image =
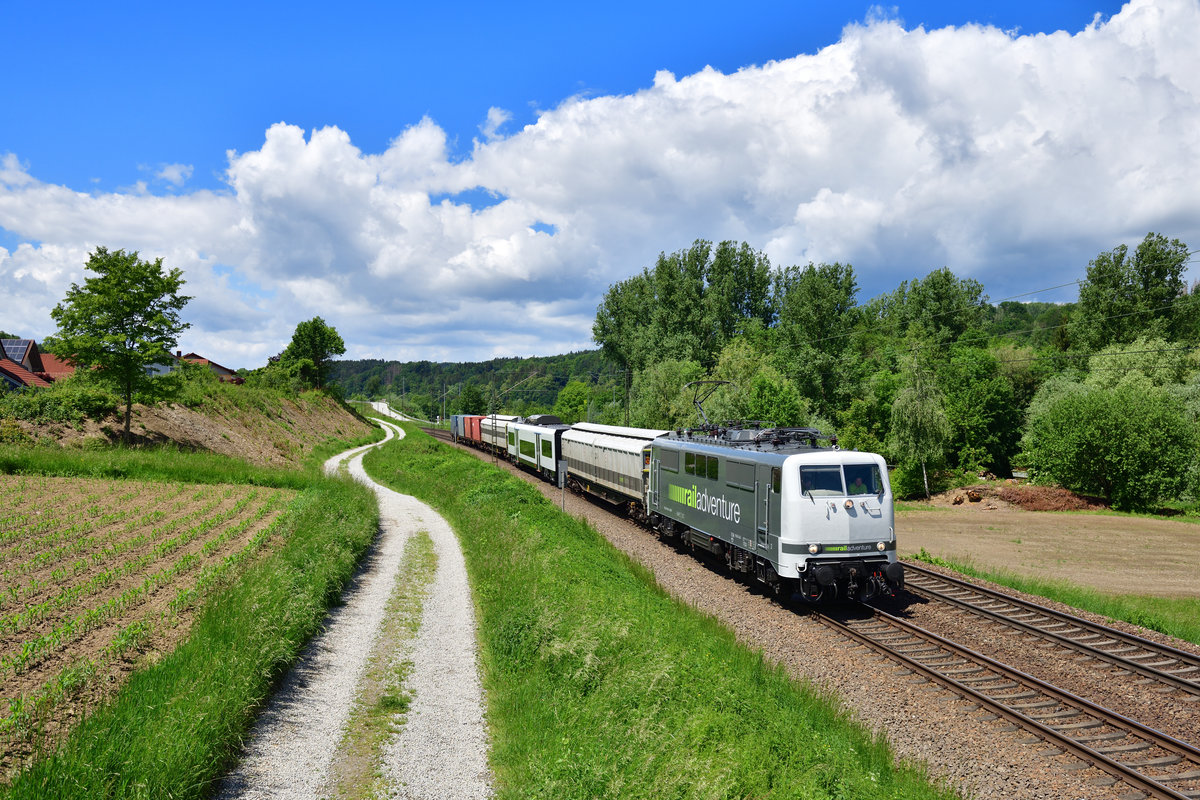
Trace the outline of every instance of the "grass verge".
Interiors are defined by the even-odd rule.
[[[1200,599],[1108,594],[1062,581],[1051,581],[1028,578],[1011,572],[980,569],[972,563],[933,556],[923,549],[911,557],[915,560],[945,567],[969,576],[986,580],[1029,594],[1039,596],[1116,620],[1120,620],[1200,645]]]
[[[244,561],[231,570],[221,591],[207,595],[186,641],[154,664],[133,674],[114,699],[79,724],[55,753],[45,755],[0,792],[6,798],[202,798],[231,763],[260,703],[320,625],[330,604],[336,601],[378,528],[378,511],[373,493],[348,479],[322,479],[311,474],[261,468],[207,454],[153,450],[121,450],[67,453],[49,448],[21,448],[16,453],[0,449],[0,470],[17,472],[261,484],[302,489],[287,510],[261,557]]]
[[[407,438],[366,455],[365,465],[376,480],[432,504],[452,523],[463,546],[478,611],[481,657],[493,751],[491,759],[500,798],[879,798],[952,797],[931,785],[917,767],[897,766],[886,743],[848,721],[830,700],[744,647],[722,625],[663,593],[648,572],[617,551],[588,524],[562,514],[532,487],[470,456],[439,445],[409,424]]]

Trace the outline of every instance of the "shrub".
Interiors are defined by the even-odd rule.
[[[1024,453],[1033,480],[1056,483],[1082,494],[1102,495],[1119,510],[1146,510],[1164,498],[1179,498],[1187,488],[1198,432],[1169,392],[1145,384],[1129,383],[1110,390],[1088,387],[1065,393],[1048,403],[1041,415],[1030,420],[1030,428],[1023,441]]]
[[[78,424],[86,418],[101,419],[117,412],[118,399],[109,388],[87,376],[74,376],[56,382],[48,387],[28,388],[22,391],[0,395],[0,417],[10,417],[40,424],[52,422]]]

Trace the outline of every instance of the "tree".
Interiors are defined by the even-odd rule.
[[[631,416],[633,425],[652,428],[671,429],[696,426],[699,422],[699,416],[692,402],[693,391],[684,388],[687,383],[705,378],[704,370],[698,363],[691,361],[665,360],[635,374]]]
[[[474,415],[483,414],[489,411],[485,406],[485,400],[482,393],[479,388],[472,383],[468,383],[463,389],[458,400],[457,404],[462,414],[470,414]]]
[[[927,464],[940,462],[944,457],[944,448],[951,435],[951,428],[944,409],[942,397],[935,384],[918,367],[913,371],[912,383],[899,391],[893,404],[890,425],[890,437],[894,447],[903,462],[920,464],[926,497],[930,496],[927,469]]]
[[[1197,442],[1196,426],[1181,407],[1176,396],[1164,389],[1133,381],[1110,390],[1085,386],[1059,393],[1038,417],[1031,419],[1029,430],[1022,443],[1032,479],[1053,482],[1080,493],[1103,495],[1118,510],[1145,510],[1164,497],[1179,497],[1188,486]]]
[[[849,403],[848,392],[854,382],[854,373],[861,368],[861,360],[844,357],[851,342],[849,336],[860,316],[854,300],[858,290],[852,266],[839,264],[810,264],[802,269],[793,265],[776,274],[774,300],[778,315],[777,339],[779,343],[784,371],[804,395],[814,400],[818,413],[829,416],[843,409]]]
[[[1150,232],[1130,256],[1125,244],[1099,255],[1089,263],[1086,280],[1080,285],[1079,318],[1074,335],[1087,349],[1096,350],[1115,344],[1127,344],[1138,336],[1157,337],[1175,341],[1195,329],[1196,302],[1183,302],[1188,296],[1184,275],[1189,257],[1187,245],[1178,240],[1168,240],[1160,234]]]
[[[571,424],[583,420],[587,415],[590,392],[588,385],[580,381],[573,380],[568,382],[559,393],[554,404],[554,412],[564,423]]]
[[[331,356],[345,354],[345,345],[341,337],[333,327],[327,325],[319,315],[311,320],[299,323],[290,343],[281,355],[280,360],[282,364],[299,364],[301,372],[310,386],[317,389],[323,389],[332,367]]]
[[[1011,471],[1011,458],[1017,450],[1020,433],[1021,409],[1014,401],[1013,387],[1001,370],[997,359],[987,350],[968,346],[956,345],[951,348],[951,357],[939,371],[939,383],[943,393],[945,413],[952,433],[948,443],[960,469],[974,472],[984,468],[999,474],[1008,475]]]
[[[50,313],[58,326],[58,332],[44,342],[45,350],[69,360],[79,369],[94,369],[96,377],[115,384],[125,404],[123,440],[127,443],[130,437],[131,411],[135,393],[149,401],[168,395],[177,387],[169,375],[154,375],[155,367],[170,365],[178,335],[191,325],[180,320],[179,312],[191,298],[178,293],[184,282],[180,269],[164,270],[161,257],[152,262],[142,261],[137,252],[109,251],[104,247],[97,247],[85,266],[97,276],[86,278],[83,286],[73,283],[62,301]]]

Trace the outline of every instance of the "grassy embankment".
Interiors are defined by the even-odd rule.
[[[376,480],[431,503],[452,523],[464,548],[477,608],[495,770],[501,798],[687,797],[824,798],[921,798],[951,796],[932,787],[917,767],[895,765],[887,744],[847,721],[830,701],[738,643],[732,633],[710,618],[664,594],[649,573],[609,545],[591,526],[561,513],[529,485],[467,455],[442,446],[407,424],[408,438],[368,454],[364,463]]]
[[[980,578],[1030,594],[1040,596],[1113,619],[1128,622],[1200,645],[1200,599],[1108,594],[1064,581],[1048,581],[1026,577],[1013,572],[982,569],[969,562],[932,556],[923,549],[913,559],[946,567],[969,576]]]
[[[47,754],[0,791],[0,795],[13,798],[129,797],[134,798],[200,798],[208,795],[214,782],[226,770],[253,718],[254,711],[320,625],[329,605],[336,601],[377,529],[378,511],[372,493],[349,480],[320,477],[320,460],[349,447],[382,438],[378,431],[353,442],[328,442],[312,451],[302,471],[257,468],[235,459],[163,448],[68,451],[53,447],[0,446],[0,469],[5,472],[214,483],[246,483],[299,490],[269,542],[257,555],[230,566],[216,591],[206,592],[188,637],[177,648],[135,672],[114,698],[79,724],[55,752]]]

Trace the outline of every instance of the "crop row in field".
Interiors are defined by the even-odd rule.
[[[0,475],[0,495],[9,499],[0,516],[0,735],[4,762],[9,763],[34,730],[51,721],[53,707],[74,684],[150,641],[159,632],[179,629],[193,603],[232,566],[259,549],[272,534],[275,522],[296,493],[291,490],[243,485],[173,483]]]

